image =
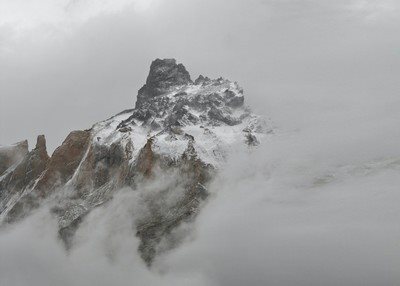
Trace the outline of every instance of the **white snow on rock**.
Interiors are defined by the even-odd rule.
[[[116,142],[121,143],[125,146],[130,142],[132,146],[132,160],[134,160],[149,138],[152,138],[152,148],[153,152],[176,160],[184,153],[188,146],[189,141],[193,139],[197,157],[205,163],[217,167],[224,159],[231,145],[239,143],[246,143],[250,145],[248,136],[252,136],[255,141],[253,145],[258,144],[266,134],[272,132],[272,126],[263,119],[251,113],[250,109],[243,104],[244,97],[242,88],[235,82],[220,78],[215,80],[207,80],[198,84],[190,84],[171,87],[162,94],[148,100],[147,106],[126,111],[96,124],[92,127],[93,143],[109,146]],[[141,118],[145,114],[145,119]]]

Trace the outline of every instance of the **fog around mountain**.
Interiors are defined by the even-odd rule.
[[[355,116],[351,109],[347,112],[327,111],[315,114],[301,130],[278,133],[254,151],[242,150],[233,153],[223,170],[210,189],[212,196],[194,224],[182,226],[179,231],[184,232],[190,229],[190,234],[183,245],[159,258],[150,271],[145,267],[136,250],[138,244],[131,227],[130,215],[139,215],[135,195],[129,189],[121,190],[111,204],[94,211],[79,231],[77,247],[67,256],[56,236],[56,224],[45,210],[4,232],[0,236],[1,244],[0,276],[5,285],[67,285],[95,284],[100,285],[125,285],[130,282],[151,285],[256,285],[267,283],[274,285],[395,285],[399,279],[397,268],[400,256],[398,218],[400,214],[398,209],[399,155],[397,150],[399,135],[395,133],[399,115],[387,113],[378,118],[371,116],[368,109]],[[163,177],[153,184],[163,184]],[[380,106],[376,102],[370,108]]]
[[[237,145],[210,186],[210,197],[193,224],[182,224],[175,233],[185,239],[181,245],[157,258],[150,269],[146,267],[137,251],[139,241],[132,227],[132,217],[142,215],[137,193],[126,187],[119,190],[112,201],[90,213],[77,233],[75,246],[68,254],[57,236],[57,224],[45,205],[27,219],[0,231],[0,285],[209,285],[268,285],[285,286],[376,285],[393,286],[399,283],[400,247],[399,206],[400,135],[398,127],[400,121],[398,36],[400,11],[396,1],[327,1],[255,1],[174,1],[132,5],[127,0],[100,7],[89,1],[71,1],[71,7],[84,6],[73,10],[61,10],[46,1],[36,1],[55,15],[51,19],[32,17],[28,9],[22,14],[27,23],[16,25],[21,16],[6,19],[0,26],[0,143],[4,145],[45,133],[53,149],[60,144],[71,129],[88,128],[93,123],[134,105],[134,99],[147,74],[149,64],[155,57],[174,56],[196,75],[201,73],[214,77],[223,76],[239,82],[243,86],[247,103],[260,114],[274,122],[275,132],[253,150]],[[152,192],[172,178],[159,176],[151,184],[141,186],[141,190]],[[3,4],[3,8],[24,9],[10,1]]]

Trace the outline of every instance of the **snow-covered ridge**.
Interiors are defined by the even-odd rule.
[[[133,159],[149,138],[153,139],[153,151],[161,155],[176,158],[182,155],[191,139],[198,156],[203,162],[217,167],[224,157],[231,145],[238,143],[246,143],[250,145],[256,145],[268,133],[272,130],[265,120],[251,112],[250,108],[244,105],[243,89],[237,83],[221,78],[214,80],[201,76],[194,82],[190,81],[186,84],[180,84],[174,85],[169,82],[169,86],[163,90],[158,89],[158,94],[141,99],[140,104],[137,103],[135,109],[123,112],[109,119],[94,125],[93,130],[93,140],[98,143],[109,145],[118,141],[133,145]],[[168,68],[158,67],[156,72],[167,72]]]

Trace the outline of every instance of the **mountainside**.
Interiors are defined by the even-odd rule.
[[[50,203],[52,213],[58,220],[60,237],[64,242],[67,249],[72,246],[75,232],[88,213],[93,209],[109,201],[115,192],[124,187],[130,187],[133,191],[142,192],[138,204],[145,210],[141,216],[134,218],[133,225],[140,240],[139,250],[144,261],[150,265],[156,254],[176,245],[176,239],[171,234],[180,223],[194,219],[208,195],[207,186],[234,144],[246,144],[254,147],[271,130],[264,120],[254,114],[244,104],[243,91],[237,83],[221,78],[213,80],[200,75],[193,83],[185,67],[172,59],[157,60],[152,63],[145,85],[139,90],[135,108],[124,111],[104,121],[94,124],[91,129],[71,132],[51,156],[47,155],[45,138],[42,134],[38,137],[36,147],[29,152],[26,140],[9,147],[0,147],[0,218],[3,225],[20,220],[45,203]],[[162,174],[167,174],[172,179],[166,184],[156,186],[153,192],[142,191],[141,185],[152,181]],[[167,243],[160,247],[161,240]]]

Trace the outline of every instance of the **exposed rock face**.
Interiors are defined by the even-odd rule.
[[[49,162],[46,170],[35,187],[41,197],[45,197],[47,193],[52,191],[56,188],[62,186],[71,178],[82,159],[87,149],[90,137],[90,131],[74,131],[69,134],[60,147],[55,150]]]
[[[25,139],[25,141],[19,142],[12,146],[0,147],[0,175],[1,175],[8,169],[13,165],[22,160],[29,151],[28,150],[28,143]]]
[[[209,82],[210,80],[210,78],[206,77],[202,76],[204,75],[198,75],[200,76],[196,79],[194,83],[196,84],[194,85],[197,85]]]
[[[56,149],[50,159],[47,155],[44,136],[39,136],[37,142],[36,148],[28,155],[27,160],[28,164],[32,165],[33,169],[28,171],[23,164],[15,171],[20,171],[17,177],[20,177],[24,174],[32,174],[33,178],[37,179],[25,196],[21,197],[9,210],[7,220],[11,222],[21,218],[29,214],[30,209],[34,209],[37,205],[38,198],[45,198],[57,188],[63,187],[67,181],[71,178],[81,161],[89,143],[90,131],[72,131],[67,137],[61,146]],[[28,177],[27,182],[31,182]]]
[[[174,86],[186,85],[192,82],[190,76],[185,67],[181,64],[177,64],[175,59],[157,59],[153,61],[150,67],[150,71],[145,84],[139,91],[137,100],[136,104],[136,108],[140,108],[142,103],[147,99],[145,98],[154,97],[164,93],[170,88]]]
[[[31,152],[27,152],[28,146],[26,141],[12,149],[12,154],[20,158],[19,162],[9,167],[6,172],[4,172],[0,178],[0,213],[3,213],[7,207],[7,203],[11,203],[19,197],[25,191],[34,188],[37,180],[46,168],[49,158],[47,154],[45,137],[42,135],[38,135],[36,146]],[[17,200],[16,204],[11,207],[7,210],[12,213],[12,209],[17,210],[19,205]],[[16,217],[17,215],[11,216]]]
[[[75,232],[90,211],[112,199],[115,192],[124,187],[130,187],[133,192],[144,192],[142,186],[157,179],[160,173],[170,174],[170,184],[160,184],[158,192],[143,193],[144,201],[139,203],[147,210],[141,215],[131,218],[140,241],[139,250],[145,262],[150,265],[157,254],[177,244],[173,232],[181,223],[193,220],[208,195],[207,186],[228,153],[232,144],[241,143],[254,147],[270,130],[262,119],[252,114],[249,108],[244,105],[243,91],[237,84],[222,78],[213,80],[201,75],[193,84],[184,66],[173,59],[157,59],[151,65],[146,84],[139,90],[135,109],[124,111],[109,119],[95,124],[90,130],[71,132],[49,159],[47,155],[44,136],[38,136],[36,148],[29,152],[26,141],[8,148],[0,147],[0,218],[5,222],[12,222],[22,218],[41,205],[44,200],[51,200],[53,214],[57,217],[59,224],[59,234],[67,249],[73,246]],[[172,193],[174,200],[168,200]],[[160,246],[161,241],[167,242]]]

